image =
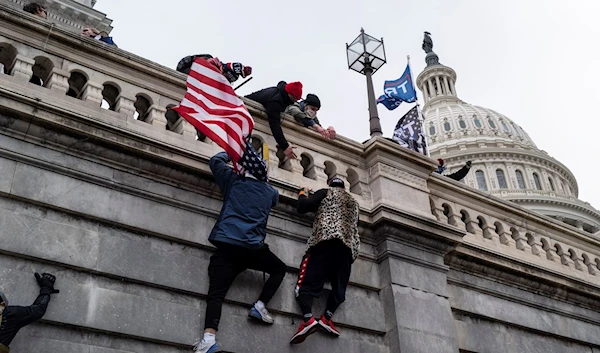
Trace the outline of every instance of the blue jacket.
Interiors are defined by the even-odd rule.
[[[266,235],[266,227],[270,209],[278,203],[279,192],[267,183],[251,178],[244,177],[237,174],[227,164],[231,159],[224,151],[211,158],[209,164],[216,182],[223,194],[223,205],[218,219],[209,236],[209,241],[216,245],[220,242],[253,249],[263,248]]]

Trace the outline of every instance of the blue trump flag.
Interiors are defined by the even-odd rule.
[[[393,110],[397,108],[402,102],[403,101],[398,99],[390,97],[386,94],[383,95],[381,95],[377,100],[378,105],[380,103],[384,105],[388,110]]]
[[[407,65],[404,73],[399,79],[392,81],[385,81],[384,86],[384,95],[380,96],[378,100],[378,103],[384,104],[388,110],[392,110],[398,107],[403,102],[415,102],[417,99],[417,94],[412,79],[409,65]]]

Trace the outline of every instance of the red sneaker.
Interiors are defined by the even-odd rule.
[[[292,336],[290,343],[293,344],[298,344],[303,342],[310,334],[314,333],[317,329],[319,324],[316,319],[312,316],[308,322],[306,322],[303,320],[299,327],[297,332]]]
[[[318,323],[322,329],[334,336],[339,338],[340,334],[340,333],[335,326],[332,320],[327,320],[325,316],[323,314],[319,319]]]

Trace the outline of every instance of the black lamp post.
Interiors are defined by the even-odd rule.
[[[379,117],[377,112],[375,95],[372,80],[372,75],[386,63],[385,53],[383,39],[379,40],[365,33],[361,27],[361,33],[349,46],[346,42],[348,68],[366,76],[367,84],[368,98],[370,121],[370,131],[371,137],[378,136],[382,136],[382,131]]]

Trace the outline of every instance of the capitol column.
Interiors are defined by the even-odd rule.
[[[455,81],[451,80],[449,81],[452,93],[455,96],[457,96],[454,84],[454,82]]]
[[[440,95],[444,94],[442,92],[441,82],[440,84],[439,76],[436,76],[435,79],[437,86],[437,91],[436,95]]]
[[[428,87],[429,85],[430,98],[432,98],[436,97],[436,91],[435,91],[432,79],[428,79],[427,81]]]
[[[451,95],[451,94],[450,90],[447,76],[443,76],[444,86],[446,90],[446,95]]]

